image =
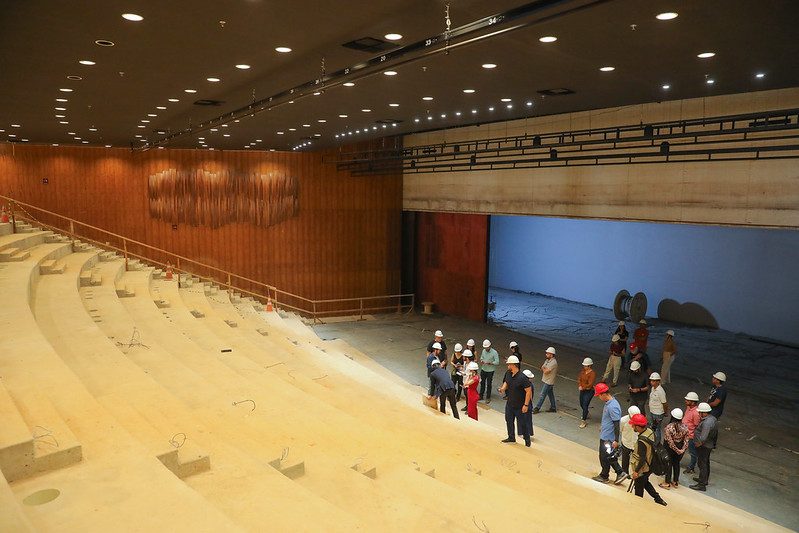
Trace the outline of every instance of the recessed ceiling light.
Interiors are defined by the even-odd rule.
[[[491,111],[494,111],[494,107],[492,106],[488,108],[490,112]]]
[[[106,144],[105,147],[108,148],[112,147],[112,145],[108,144]]]
[[[321,123],[326,123],[326,119],[318,119],[318,121],[316,122]]]
[[[243,70],[246,70],[251,68],[250,65],[246,64],[238,64],[237,63],[236,68]]]
[[[55,146],[59,146],[59,144],[57,143],[53,143],[50,145]]]
[[[146,116],[152,117],[156,117],[157,115],[158,114],[151,113]]]
[[[506,109],[512,109],[513,107],[513,105],[512,104],[508,104],[506,107],[508,108]]]
[[[81,142],[84,144],[86,144],[90,141],[86,140],[83,140]],[[23,141],[25,140],[24,138]]]
[[[428,101],[432,101],[433,99],[433,97],[431,96],[426,96],[422,97],[422,100]]]
[[[675,18],[677,18],[678,14],[674,12],[666,12],[656,15],[656,19],[664,21],[668,20],[672,20]]]
[[[224,137],[229,137],[232,135],[228,134],[223,134]]]
[[[447,115],[445,114],[441,114],[441,118],[446,118]]]
[[[55,110],[60,111],[66,111],[66,108],[62,107],[56,107]]]
[[[510,102],[513,100],[510,98],[502,98],[501,101],[504,102]]]
[[[280,53],[288,53],[292,51],[293,50],[289,47],[283,46],[278,46],[280,47],[276,47],[275,50]]]
[[[418,122],[417,123],[421,120],[419,118],[415,118],[414,121],[414,122]]]
[[[471,112],[473,113],[471,114],[477,114],[478,110],[477,109],[473,109]]]
[[[765,76],[765,74],[763,73],[758,73],[754,76],[757,78],[764,78]]]
[[[64,92],[71,92],[74,90],[70,88],[60,88],[59,91]]]
[[[230,126],[227,124],[221,124],[223,125],[220,127],[226,128]]]
[[[399,107],[400,104],[398,103],[389,103],[389,106],[392,107]]]
[[[210,130],[211,132],[215,132],[219,130],[216,128],[211,128]]]
[[[80,60],[79,63],[83,65],[90,66],[97,64],[93,61],[89,60]]]
[[[367,113],[372,111],[370,110],[372,109],[365,108],[360,111]]]
[[[394,41],[402,39],[402,35],[397,33],[389,33],[384,35],[385,40]]]
[[[296,128],[289,128],[289,131],[296,131]]]
[[[111,47],[115,45],[115,43],[109,40],[101,39],[97,39],[99,40],[95,40],[95,44],[106,47]]]
[[[705,52],[697,54],[697,57],[702,59],[714,57],[716,55],[715,52]]]
[[[607,72],[614,71],[615,69],[615,67],[611,66],[604,66],[600,68],[600,71]]]
[[[150,121],[151,120],[142,119],[141,122],[144,123],[149,123]]]
[[[68,75],[67,78],[68,79],[72,81],[81,81],[83,78],[81,76],[73,75]]]
[[[338,114],[339,118],[348,118],[348,115],[346,114]]]
[[[184,92],[189,93],[195,93],[198,91],[194,89],[184,89]]]
[[[317,91],[313,93],[314,96],[318,96],[322,94],[321,91]]]
[[[166,106],[157,106],[156,109],[162,110],[166,110],[167,109]]]
[[[14,134],[9,134],[8,137],[12,137],[13,138],[17,136]]]
[[[355,85],[355,83],[351,82],[347,82],[343,83],[343,86],[350,87],[356,86]]]
[[[527,102],[526,103],[527,106],[532,106],[533,104],[533,102],[531,101],[529,101]]]
[[[69,122],[67,121],[59,121],[60,124],[69,124]]]
[[[710,78],[706,80],[706,83],[709,84],[714,84],[714,80],[711,78]]]
[[[432,116],[428,116],[427,119],[429,120],[433,120],[433,117]]]
[[[65,118],[65,115],[60,114],[56,114],[55,117],[58,118]]]
[[[170,102],[179,102],[180,100],[175,98],[171,98],[167,100]]]
[[[475,89],[464,89],[463,92],[467,94],[471,94],[475,93]]]
[[[122,15],[123,18],[129,21],[133,21],[138,22],[143,20],[143,18],[141,15],[130,13],[126,13]]]
[[[21,125],[17,124],[11,124],[11,126],[17,128],[21,127]]]
[[[460,111],[456,111],[458,112],[455,112],[456,117],[457,116],[461,116],[461,112]]]
[[[145,128],[146,126],[142,124],[137,126],[139,128]]]
[[[219,82],[221,81],[220,78],[213,77],[209,77],[208,76],[207,81],[212,82]]]
[[[670,85],[668,84],[664,84],[663,86],[662,84],[662,89],[669,89],[670,87]]]
[[[387,76],[393,76],[397,75],[397,73],[396,71],[388,70],[389,71],[384,71],[383,74]]]
[[[304,124],[303,123],[302,127],[308,128],[312,126],[309,124]]]
[[[74,140],[82,140],[82,138],[77,136],[76,137],[75,135]]]
[[[56,101],[59,102],[68,102],[68,99],[62,98],[57,98]]]
[[[66,134],[70,135],[74,135],[73,136],[77,134],[74,132],[69,132]]]
[[[557,37],[553,36],[544,36],[539,38],[539,41],[543,43],[549,43],[557,41]]]
[[[497,65],[492,63],[484,63],[486,64],[482,64],[482,68],[487,69],[491,69],[496,68]]]
[[[144,136],[140,134],[138,134],[134,136],[136,137],[134,138],[141,138]]]

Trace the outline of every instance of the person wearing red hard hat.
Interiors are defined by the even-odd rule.
[[[631,417],[629,424],[633,426],[634,431],[638,434],[638,439],[631,458],[631,468],[635,495],[642,498],[645,490],[653,498],[655,502],[666,507],[667,504],[661,497],[649,480],[654,452],[654,433],[648,426],[647,418],[642,414],[636,414]]]
[[[607,384],[600,382],[595,387],[595,394],[605,403],[601,420],[600,433],[599,456],[601,471],[593,480],[603,483],[609,483],[609,472],[612,467],[616,475],[615,484],[621,484],[628,476],[618,464],[618,458],[620,435],[621,408],[617,400],[611,395]]]

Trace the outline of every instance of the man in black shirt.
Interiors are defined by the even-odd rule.
[[[455,386],[450,375],[445,369],[441,367],[440,361],[436,360],[431,361],[433,370],[430,375],[431,385],[432,385],[433,395],[428,395],[429,400],[433,397],[439,398],[440,404],[440,411],[446,414],[446,401],[448,400],[452,409],[454,418],[459,419],[459,415],[455,399]]]
[[[433,347],[434,343],[438,343],[440,346],[440,352],[437,353],[437,356],[441,362],[443,368],[445,368],[447,364],[447,347],[446,343],[443,339],[443,333],[440,329],[434,332],[434,340],[430,341],[428,345],[427,352],[430,353],[433,351]]]
[[[507,399],[505,411],[508,438],[501,441],[507,443],[516,442],[514,420],[521,430],[526,446],[531,446],[530,430],[527,426],[523,415],[529,408],[532,392],[530,380],[519,371],[519,360],[514,354],[508,357],[507,364],[510,375],[500,388],[500,392],[507,392]]]
[[[639,361],[633,361],[630,365],[629,382],[628,387],[631,404],[637,406],[642,414],[644,415],[650,386],[648,375],[644,372]]]

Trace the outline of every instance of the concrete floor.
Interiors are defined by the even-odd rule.
[[[720,423],[719,448],[712,454],[712,472],[708,495],[789,528],[799,530],[797,471],[799,466],[799,433],[794,422],[799,390],[795,376],[799,375],[799,348],[770,343],[727,331],[683,326],[646,317],[650,325],[649,352],[654,367],[660,369],[659,355],[666,329],[673,329],[678,350],[671,372],[673,382],[665,386],[670,407],[685,407],[683,399],[688,390],[697,392],[704,401],[710,390],[712,373],[721,370],[727,374],[728,399]],[[610,337],[617,324],[612,310],[545,296],[491,288],[488,301],[493,303],[488,325],[441,314],[396,314],[377,316],[364,321],[327,323],[313,327],[322,339],[341,338],[410,383],[426,388],[425,350],[436,329],[442,329],[451,354],[453,345],[473,337],[478,345],[489,337],[502,358],[508,354],[508,342],[516,340],[523,355],[523,366],[535,372],[536,397],[541,388],[540,369],[547,345],[558,348],[559,376],[555,388],[558,412],[535,414],[534,425],[595,450],[601,406],[595,399],[590,407],[593,414],[586,429],[579,430],[579,410],[576,378],[584,357],[592,357],[600,379],[604,371]],[[623,387],[614,389],[624,410],[630,403]],[[495,394],[489,407],[504,412],[501,395]],[[680,491],[688,491],[689,479],[681,478]],[[659,488],[666,500],[669,492]],[[636,329],[628,321],[628,331]],[[623,374],[619,384],[627,382]]]

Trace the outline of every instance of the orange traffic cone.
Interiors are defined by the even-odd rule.
[[[10,221],[4,205],[2,208],[2,213],[0,216],[0,223],[9,223]]]
[[[266,309],[267,312],[271,312],[274,311],[272,302],[271,297],[272,296],[268,296],[268,299]]]
[[[166,273],[166,280],[172,280],[173,278],[173,270],[170,262],[169,261],[167,266]]]

